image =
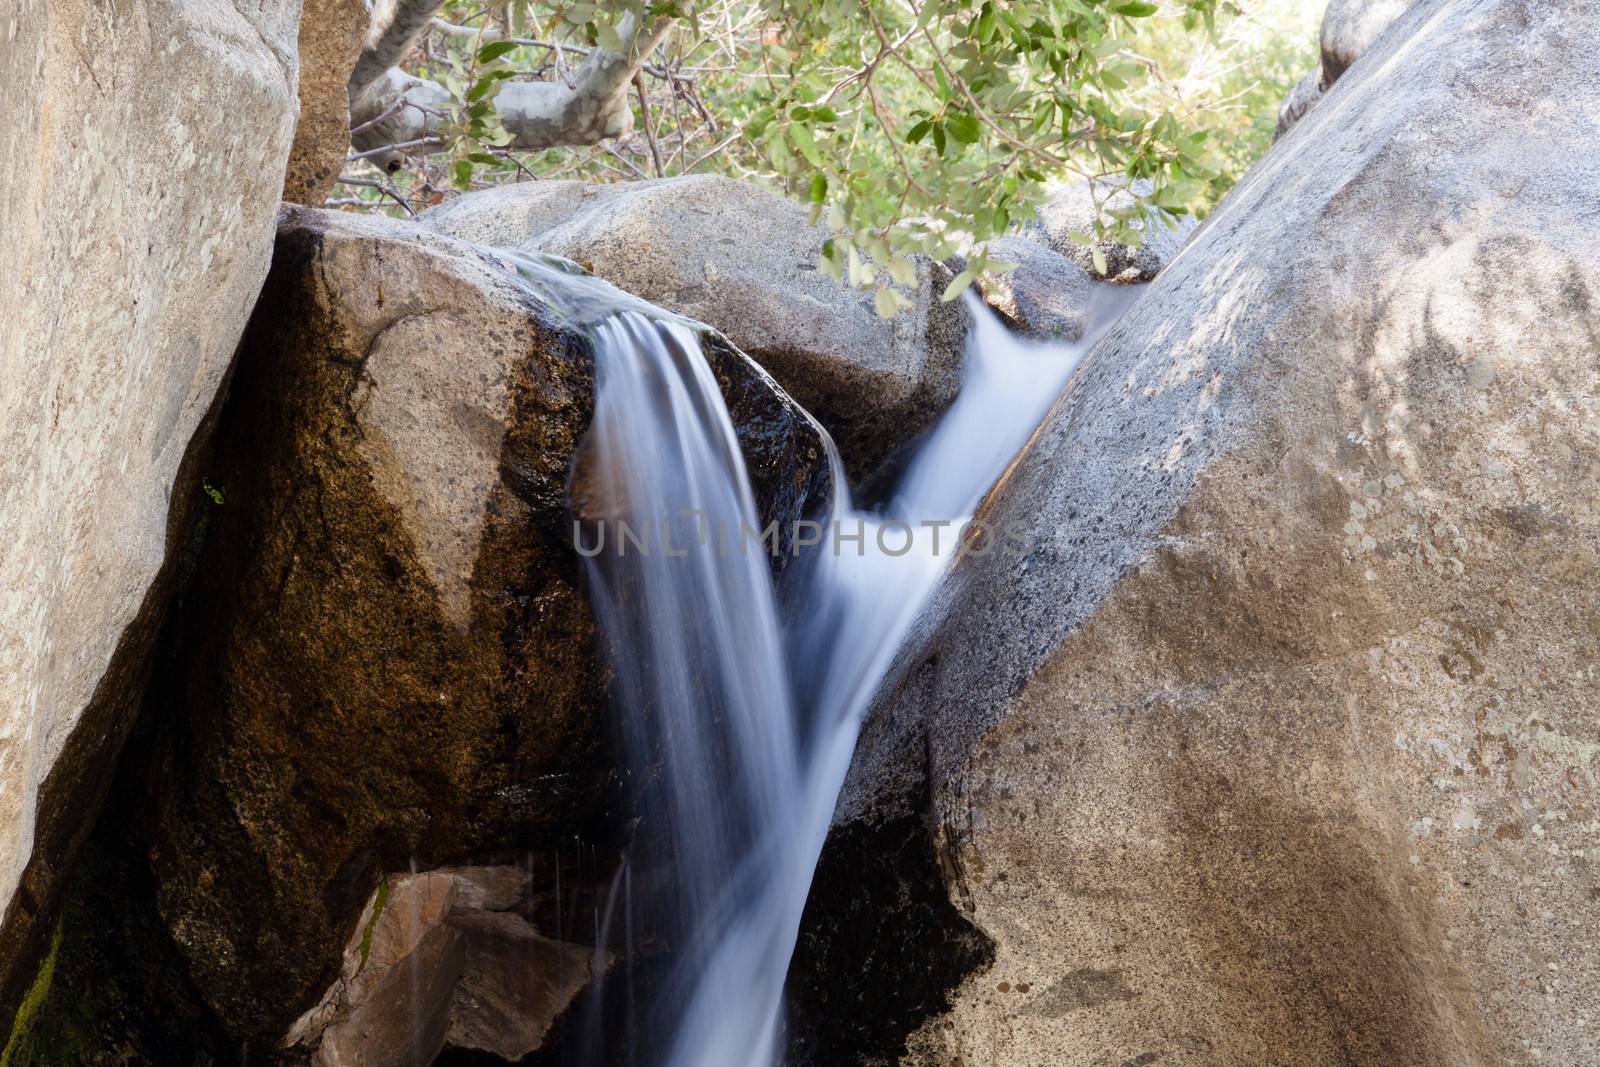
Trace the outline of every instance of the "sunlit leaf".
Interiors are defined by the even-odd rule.
[[[493,41],[483,46],[478,52],[477,59],[480,64],[486,64],[491,63],[515,50],[518,46],[514,41]]]
[[[971,284],[978,273],[970,266],[954,277],[941,294],[941,299],[944,303],[952,301],[962,294]]]

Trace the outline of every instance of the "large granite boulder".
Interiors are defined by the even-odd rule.
[[[191,504],[199,499],[199,471],[182,463],[224,378],[268,263],[273,220],[294,123],[298,0],[263,0],[246,4],[174,0],[109,5],[98,0],[13,0],[0,15],[0,77],[10,96],[0,127],[0,192],[8,266],[0,278],[0,759],[0,1032],[5,1029],[43,949],[63,874],[85,836],[128,728]]]
[[[942,264],[921,261],[911,307],[888,321],[876,315],[871,291],[854,290],[833,281],[817,269],[826,229],[809,224],[807,208],[759,187],[719,177],[695,176],[634,183],[530,182],[475,192],[424,212],[419,221],[444,233],[485,244],[532,249],[577,260],[601,277],[653,303],[712,325],[758,362],[829,429],[852,476],[868,474],[890,451],[919,434],[955,398],[967,323],[961,304],[940,301],[951,274]]]
[[[343,168],[350,145],[350,112],[347,84],[361,51],[370,16],[363,0],[305,0],[298,41],[299,67],[299,116],[287,168],[282,198],[287,202],[319,206],[327,201]]]
[[[1600,145],[1600,8],[1518,0],[1456,0],[1413,7],[1305,121],[1312,128],[1273,147],[1092,354],[1038,435],[980,512],[994,530],[1027,530],[957,562],[866,727],[823,865],[863,854],[936,874],[943,893],[905,930],[886,906],[872,925],[853,921],[856,903],[883,889],[868,866],[857,881],[818,883],[792,982],[811,1003],[824,1002],[803,964],[856,975],[854,1045],[816,1050],[814,1063],[858,1062],[863,1052],[906,1064],[1465,1065],[1600,1062],[1597,821],[1600,804],[1600,602],[1600,215],[1593,209]],[[832,1041],[841,1029],[800,1014],[794,1028]],[[953,973],[941,946],[966,939],[966,974]]]
[[[1330,0],[1324,13],[1320,34],[1322,81],[1324,88],[1332,85],[1376,42],[1381,34],[1417,0]]]
[[[988,252],[993,259],[1016,265],[1010,271],[987,271],[976,280],[986,305],[1001,315],[1012,328],[1028,336],[1045,340],[1074,341],[1081,337],[1086,324],[1094,283],[1089,273],[1077,263],[1041,243],[1010,234],[990,243]]]
[[[1320,61],[1317,67],[1294,86],[1282,104],[1274,132],[1274,140],[1282,136],[1300,120],[1350,67],[1415,0],[1330,0],[1323,17],[1320,32]]]
[[[159,907],[196,985],[230,1033],[274,1046],[335,980],[362,909],[384,875],[569,841],[607,793],[602,708],[606,687],[566,509],[568,468],[593,408],[593,351],[586,333],[567,324],[503,259],[412,224],[301,208],[285,213],[270,277],[246,338],[207,472],[217,497],[190,591],[163,644],[167,659],[147,714],[164,731],[144,778],[152,783],[150,856]],[[705,350],[726,396],[765,517],[787,524],[832,498],[822,432],[760,369],[712,333]]]

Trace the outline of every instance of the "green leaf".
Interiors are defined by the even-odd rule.
[[[932,121],[924,119],[913,126],[908,132],[906,136],[906,140],[908,144],[918,144],[928,133],[932,127]]]
[[[826,174],[818,173],[813,175],[810,185],[810,200],[815,204],[821,204],[826,200],[828,185],[828,180]]]
[[[483,46],[478,52],[477,59],[480,64],[489,64],[515,50],[518,46],[515,42],[502,40],[491,42]]]
[[[620,53],[625,52],[625,46],[614,26],[608,23],[599,22],[594,24],[596,39],[599,46],[610,51]]]
[[[1148,17],[1157,13],[1159,9],[1158,4],[1141,0],[1128,0],[1115,9],[1117,14],[1131,18],[1139,18]]]
[[[790,137],[801,154],[815,167],[821,168],[823,165],[820,153],[810,132],[805,126],[796,124],[789,128]]]
[[[473,164],[469,159],[457,160],[452,169],[453,182],[458,189],[466,190],[470,187],[473,170]]]
[[[973,268],[969,267],[957,275],[946,287],[941,296],[942,302],[949,302],[954,300],[970,286],[976,276],[976,272]]]
[[[779,128],[772,135],[767,143],[767,158],[780,173],[788,169],[786,158],[788,153],[789,143],[787,132],[784,128]]]
[[[892,318],[899,311],[899,303],[893,290],[886,286],[878,288],[874,303],[875,310],[880,317],[886,319]]]
[[[1097,243],[1092,249],[1092,256],[1093,264],[1097,273],[1102,276],[1106,275],[1108,271],[1106,256],[1102,248]]]
[[[752,140],[760,137],[775,116],[772,106],[764,106],[753,113],[746,121],[744,128],[744,135]]]
[[[969,114],[960,113],[949,115],[945,121],[945,126],[950,136],[961,143],[968,144],[975,143],[979,138],[981,131],[980,123],[976,116]]]

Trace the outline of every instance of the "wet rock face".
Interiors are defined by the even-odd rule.
[[[950,994],[966,976],[993,964],[994,943],[961,913],[945,890],[933,834],[926,822],[925,795],[918,794],[909,809],[895,816],[842,826],[834,833],[818,867],[791,968],[787,1009],[787,1063],[793,1067],[820,1067],[857,1062],[894,1062],[905,1052],[907,1040],[927,1018],[950,1009]]]
[[[431,868],[506,847],[533,847],[575,827],[601,797],[604,682],[563,504],[567,470],[592,408],[592,353],[585,337],[561,326],[501,263],[471,247],[406,224],[301,209],[284,215],[272,273],[244,344],[208,477],[218,496],[191,592],[170,644],[175,662],[152,696],[152,715],[166,730],[149,776],[159,784],[150,851],[159,906],[195,982],[230,1033],[275,1044],[338,976],[342,951],[383,872]],[[827,496],[827,470],[816,425],[734,349],[713,343],[710,358],[728,387],[752,470],[761,472],[766,517],[789,522]]]
[[[939,263],[921,262],[911,308],[890,320],[881,319],[872,308],[872,294],[839,285],[817,270],[825,229],[810,225],[806,208],[759,187],[719,177],[692,177],[604,185],[571,181],[521,183],[461,196],[422,214],[418,221],[446,233],[482,243],[548,252],[584,263],[599,276],[640,297],[713,326],[754,359],[831,431],[853,480],[870,473],[886,455],[924,430],[955,397],[966,330],[962,306],[938,300],[952,274]]]
[[[1318,135],[1288,137],[1246,177],[1093,355],[983,512],[994,525],[1030,524],[1036,544],[960,560],[865,729],[828,851],[920,810],[949,901],[993,943],[993,963],[969,973],[907,1038],[906,1064],[1513,1064],[1600,1062],[1589,1006],[1600,1000],[1592,826],[1600,801],[1599,728],[1590,675],[1600,653],[1594,590],[1600,577],[1600,364],[1595,360],[1594,311],[1600,287],[1600,226],[1590,208],[1600,123],[1599,11],[1509,0],[1414,7],[1308,117]],[[887,950],[867,938],[858,958]]]
[[[603,968],[610,953],[544,936],[536,927],[532,872],[512,865],[445,869],[387,879],[369,901],[345,951],[339,978],[290,1031],[289,1044],[307,1052],[317,1067],[386,1067],[399,1063],[430,1064],[445,1047],[489,1054],[513,1063],[542,1048],[556,1021],[593,978],[597,960]]]
[[[0,187],[8,268],[0,277],[0,706],[0,1028],[3,1033],[48,941],[61,884],[104,796],[107,778],[130,727],[187,522],[181,507],[194,493],[183,461],[219,391],[268,263],[273,220],[294,121],[294,43],[300,4],[292,0],[233,3],[161,0],[130,6],[87,0],[10,0],[0,16],[0,80],[13,96],[0,119]]]

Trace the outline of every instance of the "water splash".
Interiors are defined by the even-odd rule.
[[[647,819],[670,854],[671,876],[653,901],[673,935],[675,964],[633,1040],[667,1067],[758,1067],[775,1061],[786,974],[812,878],[865,709],[917,611],[955,553],[958,531],[1034,429],[1096,337],[1133,299],[1131,291],[1103,287],[1085,339],[1070,345],[1020,341],[975,299],[962,388],[955,403],[923,441],[882,515],[853,509],[839,461],[829,445],[838,493],[822,523],[820,543],[786,573],[780,600],[766,553],[741,543],[737,531],[757,527],[755,502],[731,421],[692,324],[547,263],[522,260],[518,265],[546,299],[583,320],[595,343],[596,413],[583,447],[586,482],[612,532],[611,544],[585,553],[589,595],[614,668],[613,699]],[[640,538],[619,537],[622,522]]]

